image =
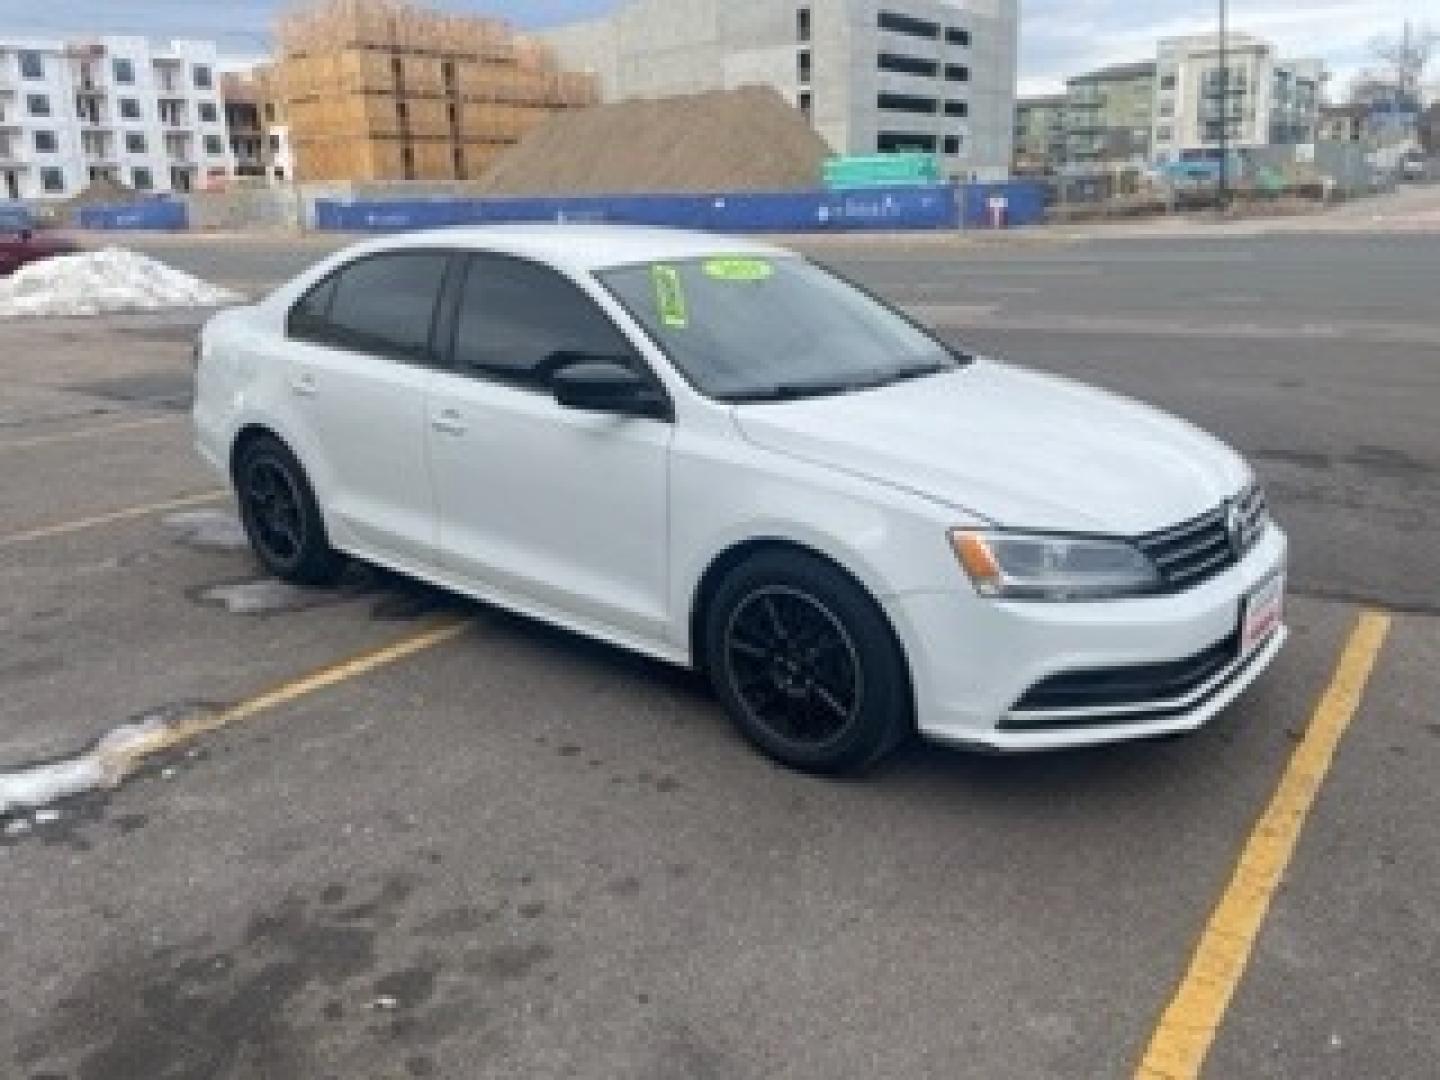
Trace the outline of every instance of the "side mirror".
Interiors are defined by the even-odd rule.
[[[669,404],[651,382],[628,366],[615,360],[601,357],[584,357],[571,354],[556,368],[551,377],[552,390],[559,404],[572,409],[626,416],[669,419]]]

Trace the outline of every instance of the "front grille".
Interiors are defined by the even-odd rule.
[[[1063,672],[1046,678],[1027,691],[1014,707],[1015,712],[1079,709],[1099,710],[1182,698],[1205,685],[1235,660],[1240,652],[1238,633],[1194,655],[1180,660],[1140,665]],[[1024,717],[1006,721],[1006,726],[1025,726]]]
[[[1232,566],[1253,548],[1263,531],[1267,515],[1267,505],[1263,490],[1256,484],[1236,498],[1197,518],[1174,527],[1141,537],[1136,544],[1155,564],[1166,586],[1174,592],[1197,585]]]

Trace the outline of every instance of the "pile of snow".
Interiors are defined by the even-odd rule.
[[[61,317],[88,316],[112,312],[181,307],[211,307],[241,302],[244,298],[236,293],[210,284],[133,251],[111,248],[101,251],[56,257],[27,265],[9,277],[0,279],[0,320],[28,317]]]

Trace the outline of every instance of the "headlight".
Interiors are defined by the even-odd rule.
[[[957,557],[981,595],[996,598],[1029,600],[1080,601],[1145,595],[1159,590],[1162,583],[1155,565],[1134,546],[1126,541],[1084,537],[954,529],[949,536]]]

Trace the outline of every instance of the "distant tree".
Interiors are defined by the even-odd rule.
[[[1418,104],[1420,86],[1426,69],[1440,47],[1440,34],[1425,23],[1418,27],[1407,20],[1400,36],[1379,36],[1370,42],[1371,54],[1386,66],[1385,76],[1397,92],[1397,98]]]

